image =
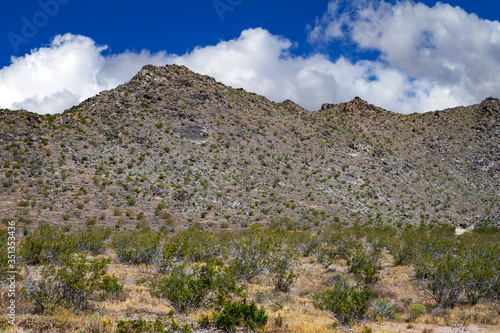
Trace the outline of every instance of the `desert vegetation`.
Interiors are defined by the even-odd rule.
[[[241,231],[209,231],[194,227],[174,234],[167,230],[159,231],[144,226],[140,229],[118,232],[92,225],[72,231],[42,223],[22,238],[18,248],[19,268],[19,303],[23,312],[18,319],[18,326],[38,331],[129,332],[192,332],[209,329],[232,332],[242,326],[250,331],[325,331],[336,329],[376,330],[382,324],[415,326],[457,322],[464,325],[485,324],[498,328],[500,317],[498,302],[500,295],[500,230],[494,227],[480,227],[472,232],[457,236],[452,228],[445,226],[431,228],[424,226],[403,228],[347,226],[335,225],[323,228],[316,233],[253,226]],[[414,292],[408,297],[408,290],[401,293],[387,290],[388,274],[398,270],[405,273],[396,278]],[[132,302],[135,293],[143,294],[142,303],[152,302],[160,307],[139,315],[135,311],[150,307]],[[293,318],[304,310],[309,314],[311,321],[303,324]],[[125,269],[134,273],[126,280],[120,277]],[[72,321],[59,315],[65,311],[72,311]],[[128,304],[127,310],[119,309],[121,304]],[[5,320],[3,328],[10,331]]]

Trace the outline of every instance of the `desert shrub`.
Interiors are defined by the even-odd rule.
[[[153,262],[155,269],[159,272],[163,273],[167,272],[174,264],[182,262],[204,262],[212,260],[218,260],[226,258],[229,250],[228,245],[228,241],[231,237],[225,232],[212,233],[203,231],[191,226],[188,230],[180,232],[173,237],[164,239],[160,244],[156,255]]]
[[[390,241],[388,242],[387,247],[393,257],[394,257],[396,265],[410,265],[413,259],[419,252],[419,241],[422,237],[426,237],[427,233],[427,229],[416,229],[411,227],[407,227],[402,233],[399,237],[395,237]]]
[[[378,281],[378,275],[381,270],[381,265],[379,261],[381,251],[377,250],[381,245],[376,247],[364,245],[361,239],[364,233],[363,229],[355,227],[344,229],[339,229],[335,226],[328,229],[321,235],[322,244],[317,251],[317,260],[325,268],[332,264],[337,258],[341,258],[347,261],[349,267],[349,271],[365,284],[372,284]],[[372,241],[375,242],[374,235]]]
[[[95,255],[104,253],[106,246],[105,241],[110,237],[111,233],[111,229],[107,228],[100,227],[94,226],[89,227],[80,229],[70,235],[70,242],[74,244],[75,250],[82,252],[90,252]]]
[[[61,258],[66,256],[74,252],[75,246],[71,239],[58,227],[52,226],[47,223],[42,222],[37,228],[30,233],[20,244],[20,257],[27,265],[37,265],[47,263],[55,263],[59,262]]]
[[[393,239],[397,236],[397,229],[390,227],[374,227],[372,228],[364,228],[364,235],[375,251],[378,252],[382,251],[384,248],[388,248],[391,241]]]
[[[99,289],[102,291],[100,299],[104,299],[108,298],[112,296],[116,296],[122,293],[123,291],[123,285],[119,284],[118,279],[113,275],[105,274],[99,284]]]
[[[132,231],[128,230],[120,233],[115,233],[112,237],[111,245],[116,252],[119,259],[123,262],[136,265],[142,263],[149,264],[153,262],[158,250],[160,242],[159,236],[149,230],[136,230]]]
[[[452,307],[457,303],[466,300],[475,305],[482,297],[494,297],[499,295],[500,247],[497,240],[475,234],[463,235],[459,237],[450,236],[447,228],[441,228],[420,239],[418,245],[419,254],[415,255],[411,260],[415,269],[415,276],[420,282],[423,290],[441,307]]]
[[[384,299],[377,299],[373,301],[373,309],[374,313],[377,318],[381,318],[383,320],[390,319],[394,319],[397,315],[397,314],[394,303],[388,300]]]
[[[202,317],[198,320],[198,324],[199,324],[201,328],[206,329],[210,326],[211,322],[209,316],[207,315],[202,315]]]
[[[464,276],[464,292],[467,299],[471,304],[476,304],[480,298],[487,297],[496,297],[500,296],[500,245],[496,237],[489,239],[489,236],[478,234],[471,234],[469,235],[462,235],[459,239],[456,246],[460,249],[459,254],[462,264]]]
[[[116,322],[117,330],[118,333],[139,333],[143,332],[160,333],[165,333],[170,331],[165,326],[164,322],[159,318],[158,318],[153,322],[145,320],[142,318],[138,318],[136,319],[121,319]]]
[[[462,267],[460,259],[453,253],[449,253],[441,256],[433,260],[431,259],[421,260],[414,263],[416,276],[421,285],[422,289],[436,302],[438,306],[445,307],[453,307],[461,298],[464,286]]]
[[[168,239],[161,242],[160,243],[157,250],[152,262],[154,270],[159,273],[167,273],[173,266],[178,255],[179,249],[178,251],[179,244]]]
[[[293,284],[299,276],[298,265],[298,254],[288,243],[282,243],[281,248],[274,251],[270,260],[268,269],[272,277],[275,288],[280,291],[285,292],[289,292]]]
[[[373,333],[373,329],[371,327],[367,326],[365,326],[362,331],[362,333]]]
[[[380,254],[375,251],[371,249],[361,248],[354,248],[348,256],[347,263],[349,266],[349,272],[353,273],[356,277],[363,282],[368,285],[373,284],[379,280],[379,276],[378,275],[382,268],[379,260]]]
[[[289,240],[292,247],[296,250],[298,254],[304,257],[308,257],[314,254],[320,243],[319,237],[311,235],[311,232],[297,232],[289,234]]]
[[[252,226],[249,230],[245,230],[235,237],[229,246],[229,250],[231,257],[228,267],[228,271],[238,280],[247,280],[259,274],[266,272],[270,273],[277,289],[285,292],[289,291],[292,285],[298,277],[297,265],[298,261],[297,243],[290,237],[291,233],[286,231],[277,229],[269,230],[265,230]]]
[[[282,328],[284,325],[284,319],[281,315],[281,313],[278,313],[278,315],[274,320],[275,326],[279,328]]]
[[[26,298],[33,303],[36,312],[41,313],[55,309],[57,307],[76,307],[81,310],[86,308],[94,293],[102,288],[106,273],[106,269],[111,260],[106,258],[97,258],[89,260],[85,255],[69,256],[61,258],[61,266],[48,265],[43,267],[40,280],[27,279],[22,291]]]
[[[254,301],[248,305],[245,298],[243,300],[235,302],[226,302],[221,312],[215,315],[214,321],[216,326],[217,327],[227,332],[236,332],[236,326],[243,326],[250,330],[261,329],[267,325],[268,320],[268,316],[264,308],[258,308]]]
[[[160,280],[146,279],[138,282],[146,284],[152,296],[168,301],[171,306],[181,313],[188,314],[193,311],[217,302],[223,302],[227,294],[232,292],[238,294],[243,290],[237,284],[235,279],[230,276],[226,275],[219,265],[213,262],[210,262],[202,266],[197,265],[189,269],[185,263],[174,267],[170,275]]]
[[[265,231],[256,227],[252,227],[249,231],[242,232],[237,239],[233,241],[231,252],[232,256],[231,262],[229,264],[229,269],[236,278],[247,280],[263,272],[269,267],[273,252],[277,249],[277,245],[271,231]]]
[[[321,263],[324,268],[326,268],[332,264],[336,258],[340,258],[348,260],[354,251],[363,249],[363,245],[359,237],[354,234],[352,229],[340,229],[336,226],[334,226],[329,228],[322,233],[320,238],[321,244],[317,251],[318,262]]]
[[[426,309],[425,306],[420,303],[416,302],[415,302],[411,304],[410,305],[409,310],[411,319],[413,320],[425,314],[426,313]]]
[[[476,226],[473,231],[474,234],[479,234],[483,236],[486,235],[496,235],[500,234],[500,228],[496,226],[492,225],[482,224]]]
[[[337,282],[334,287],[323,292],[318,292],[313,295],[312,299],[313,305],[317,308],[328,312],[336,318],[342,325],[351,326],[355,323],[362,321],[365,317],[369,307],[370,293],[366,287],[362,286],[351,286],[344,280]]]
[[[227,232],[211,233],[213,232],[206,232],[195,227],[191,227],[187,230],[179,233],[172,238],[172,242],[178,243],[177,250],[178,248],[177,256],[179,260],[186,260],[192,262],[200,262],[217,258],[222,258],[227,256],[227,250],[228,240],[231,238]]]

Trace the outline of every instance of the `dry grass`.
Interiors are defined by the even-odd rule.
[[[418,322],[430,324],[447,325],[447,326],[459,324],[467,326],[472,324],[479,325],[483,325],[496,326],[500,325],[500,305],[483,302],[475,306],[462,305],[458,306],[453,309],[436,309],[431,313],[418,318]]]

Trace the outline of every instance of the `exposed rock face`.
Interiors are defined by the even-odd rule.
[[[159,224],[169,211],[183,227],[194,222],[216,224],[228,221],[236,228],[240,222],[289,224],[304,228],[313,228],[336,221],[375,224],[438,223],[472,224],[477,221],[500,222],[500,100],[490,98],[477,105],[421,114],[403,115],[386,111],[358,98],[346,103],[324,104],[319,112],[308,112],[290,100],[275,104],[261,96],[225,86],[206,76],[199,75],[182,66],[173,65],[164,67],[146,66],[129,82],[113,90],[103,92],[61,115],[40,116],[24,111],[0,110],[0,209],[5,216],[19,216],[27,220],[79,224],[92,217],[106,216],[102,223],[112,224],[122,219],[133,228],[133,222],[127,218],[140,213],[154,225]],[[17,203],[23,199],[34,203],[34,208],[18,208]]]
[[[207,129],[205,127],[197,125],[187,125],[185,126],[180,127],[176,128],[173,128],[172,131],[177,134],[182,138],[185,138],[194,142],[200,143],[203,142],[207,141],[209,137],[209,133]]]

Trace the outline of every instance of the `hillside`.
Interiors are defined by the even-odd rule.
[[[135,228],[137,223],[149,223],[155,228],[166,222],[171,229],[183,229],[195,222],[207,227],[239,229],[255,223],[281,225],[291,229],[314,229],[320,225],[333,223],[388,224],[394,225],[447,223],[465,226],[484,221],[500,224],[500,100],[490,98],[477,105],[419,114],[403,115],[381,109],[358,98],[343,104],[326,104],[317,112],[310,112],[290,101],[274,103],[261,96],[226,86],[209,77],[194,73],[182,66],[171,65],[163,67],[145,66],[130,82],[100,94],[61,114],[41,116],[24,111],[0,110],[0,209],[3,217],[11,217],[28,224],[44,221],[77,227],[94,222],[119,228]]]

